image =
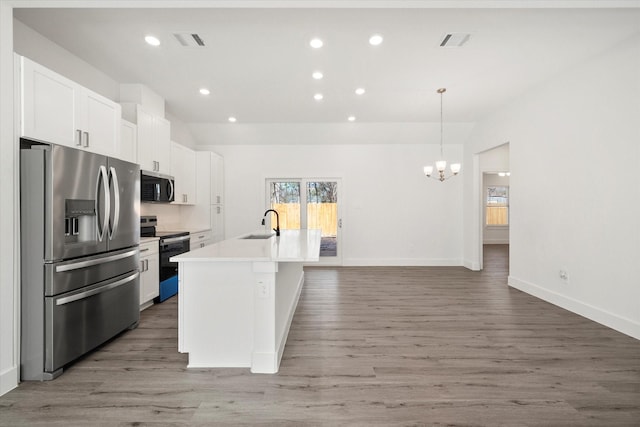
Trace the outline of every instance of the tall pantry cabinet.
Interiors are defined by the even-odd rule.
[[[222,157],[216,153],[204,151],[196,151],[196,196],[197,204],[194,206],[185,206],[181,212],[182,220],[194,226],[211,229],[213,234],[213,243],[224,240],[225,236],[224,231],[224,162]]]
[[[211,168],[210,172],[211,180],[211,226],[213,233],[214,242],[224,240],[224,162],[222,156],[212,152],[210,153]]]

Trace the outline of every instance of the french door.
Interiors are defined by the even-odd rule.
[[[281,230],[292,229],[321,229],[320,264],[341,265],[342,256],[340,232],[342,227],[340,212],[341,184],[339,179],[266,179],[266,202],[270,209],[278,210]],[[276,221],[275,214],[271,213],[271,228],[275,227]]]

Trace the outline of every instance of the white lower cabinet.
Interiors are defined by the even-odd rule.
[[[190,233],[190,251],[197,249],[210,245],[214,243],[214,239],[213,232],[210,230],[200,232],[196,233]]]
[[[140,244],[140,309],[142,310],[153,304],[153,299],[159,295],[159,240],[151,241]]]

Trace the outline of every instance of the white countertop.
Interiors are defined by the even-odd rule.
[[[191,234],[195,234],[203,232],[212,231],[210,227],[192,227],[194,226],[185,227],[184,225],[168,224],[170,225],[164,224],[160,227],[157,227],[157,231],[161,231],[166,232],[166,231],[175,232],[188,232]]]
[[[319,262],[319,256],[321,236],[321,230],[304,230],[282,230],[279,237],[274,234],[269,239],[243,239],[242,237],[252,234],[264,234],[263,230],[258,231],[220,242],[179,255],[169,258],[173,262],[205,262],[228,261],[264,261],[287,262]]]

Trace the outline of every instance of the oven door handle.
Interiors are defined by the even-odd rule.
[[[190,236],[188,235],[184,236],[181,236],[177,237],[162,239],[161,238],[160,244],[166,244],[178,242],[188,240],[190,239]]]

